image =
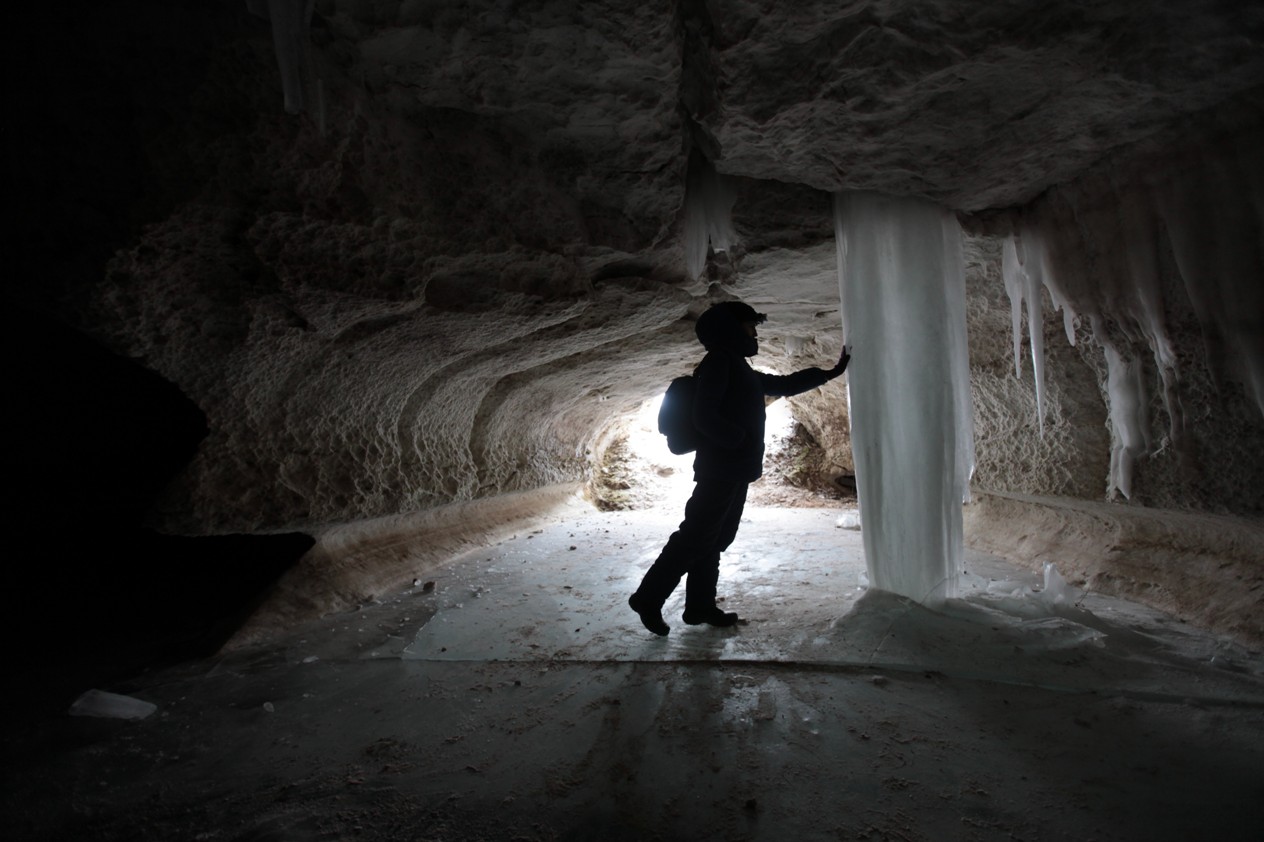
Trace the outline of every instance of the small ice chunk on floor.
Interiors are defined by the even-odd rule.
[[[131,697],[93,689],[79,696],[72,704],[68,713],[73,716],[87,716],[128,719],[144,719],[152,714],[158,708],[155,704]]]
[[[1069,585],[1057,570],[1055,565],[1050,561],[1044,564],[1044,587],[1040,594],[1041,599],[1051,605],[1063,604],[1072,605],[1077,602],[1081,595],[1079,590]]]
[[[838,528],[856,531],[861,531],[861,525],[860,517],[858,512],[847,512],[838,518],[835,525]]]

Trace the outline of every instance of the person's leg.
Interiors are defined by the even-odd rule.
[[[658,558],[647,572],[637,590],[629,599],[629,604],[640,616],[646,627],[657,634],[667,634],[667,627],[660,616],[662,606],[686,573],[690,573],[699,560],[708,559],[728,527],[727,513],[740,486],[741,498],[745,496],[745,483],[699,481],[686,505],[684,519],[665,545]]]
[[[745,482],[733,486],[728,494],[728,502],[716,525],[713,542],[706,552],[699,555],[688,573],[686,584],[686,608],[693,608],[699,611],[705,611],[715,606],[721,554],[729,547],[735,538],[744,509],[748,486]]]

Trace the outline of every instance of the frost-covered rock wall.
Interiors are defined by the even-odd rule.
[[[1176,253],[1156,256],[1168,340],[1178,361],[1185,448],[1174,446],[1161,376],[1146,338],[1125,326],[1130,311],[1114,294],[1097,299],[1100,333],[1082,303],[1071,347],[1051,299],[1043,298],[1043,436],[1026,344],[1016,378],[1001,243],[1028,223],[1051,228],[1050,240],[1087,260],[1127,244],[1126,233],[1080,220],[1161,172],[1202,173],[1212,137],[1240,139],[1259,126],[1263,61],[1250,46],[1262,21],[1239,4],[1126,3],[1088,9],[1079,3],[628,4],[315,2],[298,71],[283,80],[270,24],[239,3],[136,1],[66,19],[33,7],[13,119],[32,140],[14,155],[13,196],[29,210],[11,222],[13,300],[56,313],[177,384],[207,415],[210,432],[195,460],[162,499],[159,524],[189,531],[267,529],[388,514],[585,478],[602,429],[698,360],[690,319],[713,299],[738,296],[771,315],[758,364],[777,371],[832,363],[842,342],[829,194],[836,189],[871,189],[931,199],[963,214],[978,488],[1100,500],[1109,495],[1112,452],[1119,452],[1103,335],[1141,360],[1147,422],[1129,487],[1132,503],[1258,513],[1260,417],[1242,392],[1238,345],[1208,347],[1202,297],[1223,271],[1186,289]],[[796,400],[802,418],[842,472],[852,466],[841,386]],[[1213,196],[1246,196],[1245,180],[1230,170]],[[1194,254],[1224,255],[1217,237],[1193,232]],[[1217,218],[1194,203],[1179,211],[1193,224]]]
[[[196,225],[173,219],[148,231],[141,245],[117,256],[92,314],[102,334],[182,387],[211,418],[211,434],[165,503],[167,526],[198,530],[243,529],[347,519],[424,508],[584,477],[592,441],[610,415],[631,409],[630,396],[652,393],[691,339],[682,320],[693,298],[664,282],[609,278],[577,295],[566,290],[574,265],[534,265],[529,257],[482,256],[458,262],[463,273],[455,293],[444,271],[417,278],[416,298],[376,293],[397,263],[415,260],[407,237],[368,226],[309,222],[291,231],[285,219],[278,230],[256,225],[230,252],[229,262],[250,262],[268,286],[236,290],[235,300],[224,300],[235,284],[224,279],[224,231],[218,220],[202,217]],[[334,289],[332,276],[358,270],[369,290]],[[543,279],[530,295],[516,288],[533,266]],[[185,260],[159,258],[183,252]]]
[[[1083,359],[1079,349],[1052,341],[1047,343],[1044,429],[1041,433],[1030,363],[1024,362],[1025,377],[1016,375],[1010,332],[1010,306],[1001,277],[1001,241],[995,238],[966,236],[967,315],[976,452],[976,468],[972,484],[975,489],[1099,499],[1104,493],[1109,457],[1109,435],[1097,370]],[[1045,335],[1060,335],[1061,322],[1053,323],[1051,316],[1040,324]]]

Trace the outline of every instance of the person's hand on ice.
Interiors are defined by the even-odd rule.
[[[844,345],[837,364],[831,369],[827,373],[831,379],[838,377],[845,371],[850,359],[849,345]]]

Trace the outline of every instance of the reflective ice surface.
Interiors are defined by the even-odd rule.
[[[668,603],[663,614],[673,631],[664,639],[646,632],[625,603],[679,517],[670,511],[620,512],[560,521],[459,559],[440,576],[432,593],[416,590],[402,599],[428,605],[424,615],[403,629],[404,638],[365,652],[362,657],[433,661],[610,662],[735,662],[940,673],[963,678],[1060,690],[1215,701],[1264,700],[1264,665],[1258,656],[1215,637],[1192,630],[1168,616],[1129,602],[1076,590],[1051,567],[1038,576],[990,556],[967,551],[958,596],[932,609],[890,592],[866,589],[863,534],[841,526],[848,519],[835,509],[749,509],[737,542],[723,558],[720,585],[724,609],[738,612],[745,622],[729,630],[681,623],[683,587]]]

